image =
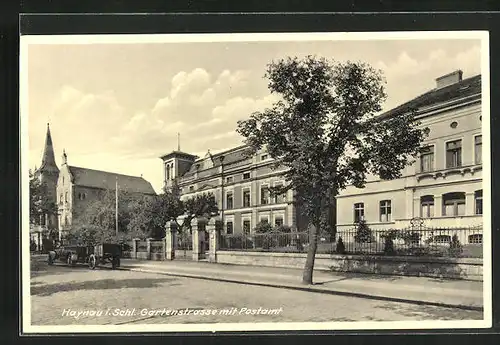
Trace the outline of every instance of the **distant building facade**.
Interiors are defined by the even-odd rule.
[[[164,185],[168,188],[176,181],[181,190],[182,199],[190,198],[203,193],[213,193],[217,202],[224,225],[224,233],[232,234],[243,233],[251,233],[259,222],[266,221],[274,226],[285,225],[299,229],[305,229],[305,223],[292,202],[293,198],[293,191],[289,191],[283,195],[272,197],[268,188],[288,183],[280,176],[281,169],[274,170],[270,167],[274,162],[266,152],[262,151],[251,157],[246,157],[245,153],[246,145],[212,155],[208,153],[205,157],[199,158],[193,155],[179,151],[175,151],[161,157],[164,165]]]
[[[40,168],[36,170],[35,174],[47,187],[47,196],[57,207],[58,215],[47,215],[41,219],[41,226],[57,231],[59,240],[71,229],[71,225],[84,213],[90,202],[102,198],[107,191],[114,191],[117,183],[120,191],[125,191],[133,195],[147,195],[152,196],[156,194],[151,184],[142,177],[131,176],[108,172],[71,166],[67,164],[67,154],[63,152],[61,169],[58,168],[55,161],[54,150],[49,125],[47,129],[44,151]],[[38,234],[33,231],[31,238],[38,241]]]
[[[63,236],[69,232],[71,228],[85,212],[90,203],[93,201],[102,199],[105,193],[116,190],[116,185],[118,185],[118,192],[123,191],[138,196],[154,196],[156,194],[151,184],[142,177],[132,176],[103,171],[72,166],[68,165],[65,151],[63,154],[63,161],[57,183],[57,203],[59,212],[58,216],[59,230],[60,235]]]
[[[397,116],[411,110],[415,111],[422,128],[431,130],[422,145],[423,151],[414,164],[404,169],[402,178],[386,181],[371,176],[363,189],[359,189],[351,186],[342,191],[337,200],[337,228],[352,228],[360,219],[364,219],[371,228],[400,228],[408,226],[411,219],[421,218],[425,225],[432,227],[452,227],[482,225],[483,204],[482,199],[482,144],[481,75],[462,80],[462,71],[457,71],[436,79],[436,88],[381,115],[383,117]]]
[[[477,76],[463,80],[461,70],[436,79],[436,88],[381,115],[381,118],[399,115],[411,110],[415,111],[422,127],[431,130],[423,145],[423,151],[414,164],[404,169],[402,178],[385,182],[373,176],[368,178],[365,188],[361,189],[349,186],[337,197],[337,229],[351,228],[363,218],[371,228],[400,228],[408,226],[411,219],[422,218],[427,226],[470,226],[482,224],[482,184],[481,77]],[[250,233],[261,220],[266,220],[272,224],[284,224],[301,231],[307,230],[307,222],[293,203],[293,191],[275,198],[270,197],[267,187],[288,183],[280,177],[280,170],[271,170],[273,161],[264,150],[249,158],[244,157],[245,145],[230,150],[201,158],[179,151],[162,156],[164,167],[164,185],[169,188],[176,180],[181,189],[182,198],[188,198],[202,193],[211,192],[215,195],[223,220],[225,233]]]
[[[59,169],[55,161],[54,149],[49,124],[47,124],[47,128],[44,149],[42,157],[42,161],[40,167],[34,171],[34,177],[39,179],[41,184],[46,186],[45,190],[47,201],[56,204],[57,200],[56,193],[57,182],[59,173]],[[57,232],[59,227],[57,214],[45,214],[40,216],[40,219],[34,224],[30,224],[30,240],[35,242],[37,249],[42,249],[42,240],[49,237],[51,234],[53,235]]]

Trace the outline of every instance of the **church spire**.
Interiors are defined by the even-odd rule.
[[[49,171],[54,172],[59,172],[59,170],[56,164],[55,159],[53,145],[50,130],[49,123],[47,123],[47,131],[46,135],[45,144],[42,160],[42,163],[40,167],[40,172],[46,171],[49,172]]]

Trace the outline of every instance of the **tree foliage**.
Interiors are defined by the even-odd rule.
[[[214,216],[219,214],[218,206],[215,197],[212,193],[206,193],[182,200],[178,197],[179,193],[175,186],[172,193],[175,197],[176,203],[175,208],[178,213],[174,218],[170,219],[177,223],[178,229],[180,231],[187,231],[191,232],[191,223],[193,219],[200,217],[205,217],[207,220]],[[178,218],[182,218],[182,222],[179,222]]]
[[[401,178],[402,169],[412,162],[425,135],[414,118],[413,112],[398,116],[381,119],[376,116],[382,109],[381,105],[386,98],[384,87],[385,81],[381,72],[362,62],[337,62],[311,56],[303,58],[286,58],[269,64],[265,76],[269,81],[268,87],[271,93],[279,95],[281,99],[267,109],[252,114],[248,120],[239,121],[237,131],[244,137],[249,149],[247,154],[254,154],[264,146],[276,161],[276,165],[288,168],[282,174],[288,182],[278,193],[292,188],[295,192],[295,202],[313,226],[311,232],[313,239],[309,249],[303,281],[308,284],[312,283],[312,274],[318,233],[328,222],[331,210],[335,207],[335,196],[348,185],[363,188],[369,174],[385,179]]]
[[[58,211],[57,206],[54,202],[50,200],[48,190],[48,186],[40,181],[39,175],[30,170],[29,175],[29,184],[30,206],[30,224],[40,224],[40,218],[46,214],[52,215],[56,215]]]

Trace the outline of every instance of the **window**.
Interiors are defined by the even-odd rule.
[[[424,218],[430,218],[434,217],[434,198],[431,194],[426,196],[422,196],[421,199],[421,217]]]
[[[61,206],[63,203],[63,194],[60,194],[59,203]]]
[[[228,221],[226,225],[226,233],[229,234],[233,234],[233,223],[232,221]]]
[[[250,220],[244,220],[243,223],[243,232],[244,234],[248,234],[250,233],[250,229],[251,225]]]
[[[482,215],[483,213],[483,191],[481,190],[477,190],[479,191],[475,191],[475,214],[478,215]]]
[[[471,244],[481,244],[484,242],[482,241],[483,237],[482,234],[473,234],[468,236],[468,243]]]
[[[284,222],[283,223],[283,218],[281,217],[276,217],[275,220],[275,226],[282,226]]]
[[[233,178],[234,177],[230,176],[226,178],[226,183],[232,183],[233,182]]]
[[[261,224],[262,223],[267,223],[265,224],[269,223],[269,219],[266,217],[264,217],[260,219]]]
[[[389,200],[384,200],[380,202],[380,221],[383,222],[390,222],[391,220],[391,201]]]
[[[274,195],[275,203],[285,203],[286,201],[286,192],[278,195]],[[281,188],[283,185],[280,183],[275,185],[276,188]]]
[[[243,176],[243,180],[247,180],[250,179],[250,173],[244,173]]]
[[[422,148],[420,152],[420,171],[422,172],[426,172],[434,170],[434,146],[429,146]]]
[[[245,190],[244,192],[243,190],[243,207],[250,207],[250,192],[249,190]]]
[[[166,165],[166,179],[167,181],[170,180],[170,165]]]
[[[446,166],[447,168],[451,168],[460,167],[462,164],[461,157],[462,153],[461,140],[458,140],[446,143]]]
[[[438,244],[449,244],[451,241],[451,236],[447,235],[437,235],[432,237],[432,242]]]
[[[475,164],[482,164],[482,135],[479,135],[475,137]]]
[[[189,189],[190,192],[194,191],[194,186],[190,186]]]
[[[226,208],[228,209],[232,209],[233,207],[233,194],[232,192],[228,192],[226,196]]]
[[[465,214],[465,193],[449,193],[443,195],[443,216],[461,216]]]
[[[261,188],[261,204],[263,204],[264,205],[269,203],[270,195],[269,187],[268,186],[264,186],[262,187]]]
[[[265,154],[261,156],[261,160],[263,161],[267,159],[268,159],[268,155],[266,154]]]
[[[364,203],[358,203],[354,204],[354,222],[357,223],[364,219]]]
[[[68,194],[66,191],[65,196],[65,203],[69,202],[68,201]]]

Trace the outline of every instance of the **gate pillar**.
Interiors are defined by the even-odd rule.
[[[209,219],[206,230],[207,230],[209,234],[209,262],[216,263],[217,261],[217,251],[219,248],[220,236],[220,232],[222,228],[222,223],[219,217]]]
[[[173,221],[169,221],[166,225],[166,231],[165,252],[165,259],[168,260],[174,260],[175,258],[175,253],[177,241],[177,224]]]
[[[193,247],[192,252],[192,257],[193,261],[199,261],[204,258],[205,252],[204,245],[206,225],[207,225],[208,221],[205,217],[199,217],[192,220],[191,224],[192,234]]]

